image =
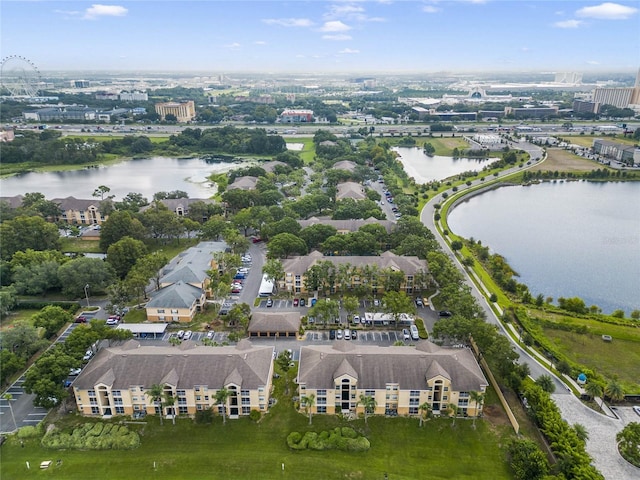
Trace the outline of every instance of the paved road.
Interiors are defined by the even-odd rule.
[[[615,434],[622,429],[629,419],[625,421],[611,418],[596,412],[585,406],[574,396],[570,392],[563,383],[535,359],[522,349],[507,335],[519,356],[519,362],[528,364],[531,372],[531,376],[535,378],[543,374],[552,375],[556,388],[553,398],[560,410],[563,418],[571,425],[578,423],[585,425],[589,433],[589,439],[586,445],[587,450],[594,460],[595,465],[607,480],[630,480],[640,478],[640,470],[627,464],[617,452],[615,445]],[[487,315],[487,321],[498,326],[502,333],[506,335],[505,329],[474,282],[470,278],[467,272],[437,230],[434,220],[434,204],[440,202],[442,198],[438,196],[429,200],[421,212],[421,221],[434,233],[444,252],[448,252],[452,260],[464,276],[467,284]],[[532,158],[542,158],[541,148],[530,144],[518,144],[518,148],[528,151]],[[522,169],[515,167],[500,173],[501,177]],[[474,180],[470,188],[480,184],[479,180]],[[449,191],[450,196],[454,193]]]

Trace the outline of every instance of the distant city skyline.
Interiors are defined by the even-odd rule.
[[[100,4],[89,1],[21,1],[3,0],[0,4],[0,47],[2,57],[21,55],[32,61],[42,71],[113,71],[291,73],[407,73],[426,72],[637,71],[640,62],[640,1],[603,2],[577,1],[424,0],[334,1],[184,1],[116,1]]]

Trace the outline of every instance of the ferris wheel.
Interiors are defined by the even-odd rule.
[[[28,59],[24,57],[16,55],[13,55],[3,58],[0,67],[0,81],[3,90],[7,90],[12,97],[33,97],[37,95],[40,82],[40,73],[35,64]]]

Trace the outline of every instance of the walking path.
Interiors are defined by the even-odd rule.
[[[589,435],[586,445],[586,450],[593,458],[594,464],[607,480],[634,480],[640,478],[640,470],[626,462],[617,451],[616,434],[624,428],[625,422],[620,419],[605,405],[603,409],[607,415],[598,413],[586,406],[571,393],[571,389],[549,369],[549,361],[538,352],[532,349],[523,349],[515,339],[520,337],[511,324],[507,324],[515,335],[510,335],[490,305],[485,295],[488,290],[477,275],[472,279],[467,270],[461,264],[436,226],[434,219],[435,210],[434,205],[442,200],[437,196],[430,199],[425,205],[421,213],[421,221],[433,232],[444,251],[448,253],[454,263],[465,277],[474,295],[487,314],[487,321],[497,325],[507,336],[520,356],[520,361],[529,365],[532,376],[536,377],[542,372],[553,377],[557,393],[551,395],[560,410],[563,419],[572,425],[577,423],[585,426]],[[500,173],[499,178],[521,169],[513,168]],[[571,384],[579,391],[583,390],[570,378]],[[532,157],[539,155],[529,151]],[[480,184],[479,179],[473,184]]]

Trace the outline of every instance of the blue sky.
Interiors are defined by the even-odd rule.
[[[640,0],[619,2],[498,0],[476,0],[284,1],[207,0],[185,1],[57,1],[0,0],[0,52],[2,56],[20,55],[29,59],[42,70],[206,71],[215,72],[372,72],[562,71],[635,71],[640,65]]]

